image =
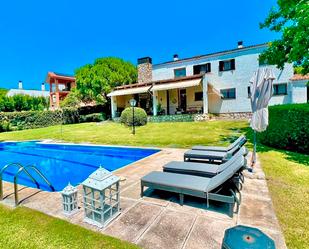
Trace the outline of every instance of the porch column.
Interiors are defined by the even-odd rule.
[[[203,114],[208,114],[208,81],[206,77],[204,75],[202,83],[203,85]]]
[[[113,120],[116,116],[117,104],[116,98],[115,96],[111,96],[111,115]]]
[[[153,116],[157,116],[157,91],[153,91]]]

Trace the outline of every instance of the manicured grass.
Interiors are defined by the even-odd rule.
[[[85,248],[119,249],[117,248],[129,249],[140,248],[125,241],[123,241],[91,231],[63,220],[57,219],[27,208],[22,207],[22,208],[11,209],[0,205],[0,248],[11,249],[23,248],[27,249],[32,248],[56,248],[54,249],[68,248],[73,249]]]
[[[108,122],[100,124],[84,124],[68,125],[61,127],[57,126],[39,129],[4,133],[0,133],[0,140],[56,139],[72,142],[84,142],[104,144],[144,146],[173,147],[179,147],[188,148],[195,144],[216,145],[227,144],[229,140],[241,133],[248,133],[248,124],[244,121],[209,121],[211,122],[191,123],[151,123],[146,126],[137,128],[136,136],[131,135],[130,129],[122,125]],[[289,248],[309,248],[309,156],[295,153],[277,150],[259,145],[259,156],[266,174],[274,206]],[[21,207],[15,211],[10,211],[0,206],[0,245],[2,240],[11,241],[12,248],[20,248],[16,244],[26,248],[37,247],[48,247],[53,248],[55,242],[50,240],[60,241],[63,247],[70,246],[70,236],[74,236],[79,240],[85,234],[89,234],[89,243],[93,243],[92,249],[105,244],[94,244],[98,243],[109,243],[112,239],[76,227],[54,218],[47,217],[45,222],[45,215]],[[22,240],[22,234],[35,234],[43,226],[43,232],[28,240]],[[17,238],[11,233],[5,231],[12,229],[21,235]],[[87,242],[83,241],[77,244],[81,248]],[[20,211],[22,219],[16,215]],[[55,227],[48,224],[60,224]],[[248,147],[252,147],[251,143],[247,143]],[[127,244],[122,244],[125,249]],[[42,243],[41,245],[31,243]],[[49,228],[51,233],[49,237]]]
[[[4,133],[0,133],[0,140],[20,140],[43,139],[52,139],[63,140],[71,142],[83,142],[104,144],[113,145],[153,146],[170,147],[189,147],[195,144],[218,144],[227,143],[230,138],[238,132],[243,131],[247,126],[247,122],[243,121],[214,121],[206,123],[198,122],[170,123],[150,123],[142,127],[137,127],[135,136],[131,134],[131,129],[117,123],[109,122],[99,124],[91,123],[78,124],[72,125],[56,126],[44,128]]]
[[[275,210],[285,237],[288,248],[302,249],[309,248],[309,167],[309,156],[291,152],[280,151],[264,148],[262,152],[259,155],[263,168],[268,179],[268,184]]]

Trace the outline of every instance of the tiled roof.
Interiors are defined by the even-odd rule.
[[[146,86],[157,85],[164,84],[173,83],[190,80],[195,79],[202,78],[204,74],[199,74],[197,75],[182,77],[175,78],[163,80],[154,81],[145,83],[137,83],[126,85],[115,87],[114,90],[119,90],[133,88],[141,87]]]
[[[70,77],[75,77],[75,76],[70,74],[66,74],[55,72],[53,73],[59,76]]]
[[[289,80],[294,81],[305,80],[309,80],[309,74],[305,75],[298,74],[294,74],[294,76]]]
[[[251,49],[263,47],[265,47],[269,44],[268,43],[265,43],[261,44],[253,45],[249,46],[245,46],[241,48],[237,48],[223,51],[206,54],[202,55],[185,58],[174,61],[169,61],[162,63],[154,64],[154,66],[166,64],[175,64],[181,62],[194,60],[201,59],[209,57],[217,56],[231,53],[241,51],[245,51]]]
[[[62,79],[75,80],[75,77],[71,75],[58,73],[54,72],[48,72],[48,74],[47,78],[51,77],[56,78]]]

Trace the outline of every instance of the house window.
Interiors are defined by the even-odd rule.
[[[195,75],[205,73],[211,72],[211,63],[205,63],[207,64],[195,65],[193,67],[193,74]]]
[[[232,60],[219,61],[219,70],[220,72],[223,71],[235,70],[235,59],[230,59]]]
[[[273,95],[287,95],[287,84],[285,83],[283,84],[274,84],[273,87]]]
[[[203,99],[203,92],[195,92],[195,101],[202,101]]]
[[[228,89],[221,89],[220,92],[222,96],[222,99],[235,99],[236,97],[236,88],[232,88]]]
[[[185,77],[186,75],[186,68],[181,68],[177,69],[174,69],[174,77],[176,78],[181,77]]]
[[[251,87],[249,85],[247,88],[248,98],[251,98]]]

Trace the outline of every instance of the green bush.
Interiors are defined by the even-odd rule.
[[[309,104],[289,104],[287,105],[281,105],[269,107],[269,125],[266,131],[258,135],[261,143],[274,147],[282,149],[290,150],[299,152],[309,154]]]
[[[31,111],[42,110],[46,109],[49,107],[49,103],[48,98],[42,97],[35,97],[27,95],[24,95],[18,94],[10,97],[5,95],[0,91],[0,111],[6,112],[21,111],[28,111],[33,110]]]
[[[80,122],[100,122],[106,120],[106,116],[105,113],[91,113],[93,114],[81,115],[80,116]]]
[[[80,116],[78,110],[75,108],[65,108],[67,109],[52,111],[33,111],[11,112],[4,112],[0,113],[0,132],[11,130],[19,130],[37,128],[50,126],[54,125],[65,124],[79,123]]]
[[[147,124],[147,115],[144,109],[138,107],[134,107],[134,125],[137,126],[142,126]],[[129,107],[122,111],[120,119],[120,122],[125,124],[129,126],[132,126],[133,124],[133,112],[132,107]]]

